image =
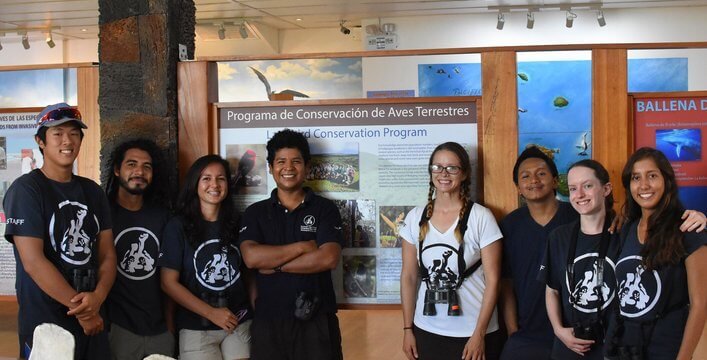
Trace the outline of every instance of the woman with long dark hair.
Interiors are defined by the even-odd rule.
[[[622,183],[629,195],[623,209],[628,221],[627,227],[622,233],[622,249],[616,265],[616,274],[618,285],[618,312],[615,323],[607,337],[607,355],[613,358],[672,359],[690,359],[699,340],[707,317],[707,287],[704,282],[707,272],[707,233],[683,233],[680,229],[681,219],[684,209],[678,197],[678,188],[673,168],[665,156],[656,149],[645,147],[636,151],[628,160],[622,172]]]
[[[472,201],[469,196],[471,177],[469,155],[459,143],[449,142],[440,145],[433,151],[429,161],[430,188],[426,205],[417,207],[409,212],[399,233],[404,240],[402,248],[403,266],[401,276],[401,298],[403,307],[404,333],[403,350],[408,359],[498,359],[500,349],[485,345],[487,341],[493,339],[498,329],[495,307],[499,289],[501,254],[501,232],[490,210]]]
[[[236,245],[238,230],[236,213],[228,191],[233,188],[229,164],[218,155],[207,155],[196,160],[187,173],[177,204],[177,216],[167,225],[164,236],[166,244],[162,248],[159,261],[161,267],[162,289],[180,305],[177,311],[176,320],[179,331],[179,359],[247,359],[250,355],[250,327],[251,312],[241,264],[241,255]]]
[[[568,171],[568,184],[570,204],[580,216],[579,220],[560,226],[550,233],[546,254],[538,276],[546,283],[546,304],[548,315],[554,331],[555,338],[551,355],[551,359],[603,359],[603,343],[608,311],[616,293],[616,283],[614,273],[614,263],[618,250],[618,234],[612,235],[607,231],[615,216],[613,208],[614,201],[608,172],[598,161],[586,159],[572,164]]]

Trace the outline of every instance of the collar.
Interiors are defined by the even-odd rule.
[[[305,186],[302,190],[306,193],[305,194],[304,198],[301,204],[309,204],[312,200],[315,194],[314,193],[311,188]],[[277,196],[277,188],[276,188],[271,191],[271,195],[269,199],[269,202],[271,206],[280,205],[280,202]]]

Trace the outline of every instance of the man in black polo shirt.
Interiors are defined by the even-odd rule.
[[[270,198],[256,203],[247,208],[243,217],[240,233],[240,247],[247,267],[259,270],[256,278],[257,292],[254,319],[251,329],[252,337],[251,356],[255,359],[342,359],[341,338],[336,311],[336,302],[330,271],[336,267],[340,257],[342,238],[340,215],[334,203],[313,193],[310,188],[302,187],[307,174],[310,157],[309,144],[301,133],[286,129],[275,134],[267,144],[269,169],[277,185]]]

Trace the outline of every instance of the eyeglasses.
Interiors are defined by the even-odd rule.
[[[80,112],[76,109],[72,108],[60,108],[48,112],[42,116],[37,125],[41,127],[44,123],[49,122],[56,121],[69,118],[69,119],[73,119],[81,121],[82,119]]]
[[[461,172],[461,167],[452,165],[448,166],[444,166],[435,164],[429,166],[429,168],[432,173],[441,173],[444,171],[451,175],[455,175]]]

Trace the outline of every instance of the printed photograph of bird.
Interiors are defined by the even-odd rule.
[[[256,74],[260,81],[264,84],[268,99],[268,100],[272,100],[272,95],[281,94],[286,94],[295,97],[305,98],[309,98],[309,96],[303,93],[294,90],[288,89],[277,92],[273,91],[269,82],[262,72],[256,69],[251,66],[248,67]]]
[[[253,168],[255,164],[256,157],[256,153],[252,149],[248,149],[241,157],[238,164],[238,168],[234,183],[238,186],[246,186],[246,177]]]

